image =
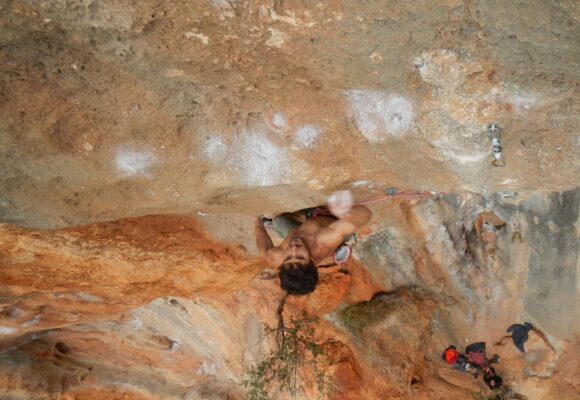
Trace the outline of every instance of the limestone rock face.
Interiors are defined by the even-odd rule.
[[[577,397],[578,310],[566,304],[577,304],[578,223],[580,190],[561,193],[496,195],[489,197],[468,193],[416,200],[389,199],[372,204],[375,218],[354,247],[355,261],[321,272],[321,283],[312,295],[286,299],[281,316],[288,322],[306,312],[320,319],[309,336],[314,343],[324,343],[322,371],[331,384],[328,392],[318,393],[312,384],[315,377],[306,366],[299,370],[303,386],[297,398],[415,398],[428,399],[465,398],[486,390],[482,382],[448,367],[439,357],[447,344],[456,344],[461,351],[469,342],[486,341],[490,355],[497,352],[503,361],[495,368],[516,396],[532,399]],[[52,231],[35,231],[3,225],[0,278],[3,283],[1,323],[0,391],[6,398],[136,398],[215,399],[244,398],[247,369],[277,347],[268,327],[276,327],[282,294],[274,274],[247,252],[212,242],[191,219],[175,216],[155,216]],[[535,324],[524,353],[519,353],[505,330],[513,323],[525,321]],[[287,392],[277,391],[275,398],[287,398]]]
[[[565,190],[578,185],[580,141],[578,135],[578,11],[574,1],[545,2],[463,1],[360,2],[334,1],[321,4],[291,0],[200,0],[178,3],[165,1],[60,1],[5,1],[0,10],[0,44],[3,69],[0,73],[0,217],[5,221],[33,227],[60,227],[155,213],[238,212],[256,214],[296,209],[320,203],[323,194],[349,182],[363,180],[397,187],[443,191],[469,190],[477,193],[530,190]],[[502,145],[508,168],[491,168],[492,146],[485,129],[491,121],[503,128]]]
[[[193,1],[129,0],[0,1],[0,399],[241,399],[248,395],[248,369],[280,350],[280,335],[305,315],[317,321],[310,330],[300,331],[304,353],[293,375],[299,385],[295,399],[439,399],[494,398],[483,383],[442,363],[441,352],[451,343],[462,351],[469,342],[486,341],[489,351],[503,358],[496,369],[510,390],[503,398],[564,399],[580,398],[580,259],[579,255],[580,209],[579,65],[580,9],[575,1],[426,0],[400,1],[197,0]],[[284,297],[275,272],[258,259],[253,232],[253,217],[321,205],[334,189],[349,189],[373,211],[373,220],[359,231],[351,259],[345,264],[321,269],[317,290],[306,297]],[[526,321],[535,325],[523,354],[513,346],[505,328]],[[494,121],[500,129],[504,168],[493,166],[493,147],[486,127]],[[276,382],[267,389],[272,400],[294,397]],[[393,198],[392,193],[422,193]]]

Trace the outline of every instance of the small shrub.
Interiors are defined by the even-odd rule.
[[[489,395],[486,395],[481,392],[477,393],[473,395],[474,400],[506,400],[510,399],[517,400],[525,400],[526,398],[518,393],[514,393],[510,388],[504,387],[499,388],[501,389],[495,389],[491,391]]]
[[[241,384],[247,389],[246,400],[270,400],[269,393],[277,391],[288,392],[293,399],[302,389],[298,371],[308,363],[313,369],[314,375],[317,379],[318,392],[322,393],[328,385],[328,378],[319,366],[324,360],[324,348],[331,342],[318,343],[313,340],[314,325],[318,322],[318,318],[310,316],[304,312],[302,318],[291,320],[289,326],[285,327],[282,321],[278,328],[266,327],[266,335],[276,335],[276,348],[256,363],[248,367],[245,372],[246,377]]]

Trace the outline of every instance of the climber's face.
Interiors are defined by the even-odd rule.
[[[296,265],[296,264],[305,266],[310,264],[311,260],[310,256],[310,252],[308,248],[301,237],[294,237],[290,242],[284,253],[283,264],[291,264]]]

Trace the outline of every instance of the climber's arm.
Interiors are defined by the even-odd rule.
[[[351,208],[349,212],[345,214],[339,219],[320,231],[317,237],[317,244],[327,247],[329,249],[333,250],[342,243],[346,237],[354,233],[358,229],[370,221],[372,213],[366,206],[358,205]]]
[[[256,243],[259,254],[272,266],[278,266],[278,260],[280,257],[280,250],[274,246],[272,241],[266,230],[263,225],[259,217],[256,217],[255,222],[255,227]]]
[[[354,205],[347,214],[343,216],[328,227],[331,227],[335,224],[341,226],[334,229],[339,229],[349,231],[344,234],[350,234],[354,232],[359,228],[369,222],[372,216],[371,212],[366,206],[360,205]],[[353,226],[347,226],[344,224],[340,224],[340,222],[345,222]]]

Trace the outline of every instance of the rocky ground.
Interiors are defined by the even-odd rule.
[[[0,279],[0,399],[240,399],[248,393],[248,369],[280,346],[267,327],[276,327],[281,317],[290,328],[307,313],[318,319],[306,333],[306,342],[320,346],[320,354],[307,351],[295,375],[302,386],[297,399],[492,399],[482,382],[448,368],[440,359],[444,347],[482,341],[503,359],[496,369],[513,392],[512,399],[570,399],[579,397],[580,270],[579,241],[580,177],[578,4],[571,0],[498,1],[454,0],[380,1],[209,0],[205,1],[57,0],[50,1],[0,0]],[[349,188],[373,210],[373,221],[359,232],[352,259],[345,266],[324,269],[318,289],[307,297],[283,299],[274,274],[256,257],[252,217],[318,205],[336,188]],[[505,331],[510,324],[525,321],[535,324],[524,354],[517,351]],[[495,168],[487,125],[498,123],[506,166]],[[420,199],[384,197],[388,188],[433,194]],[[273,385],[270,397],[283,400],[289,393]]]

